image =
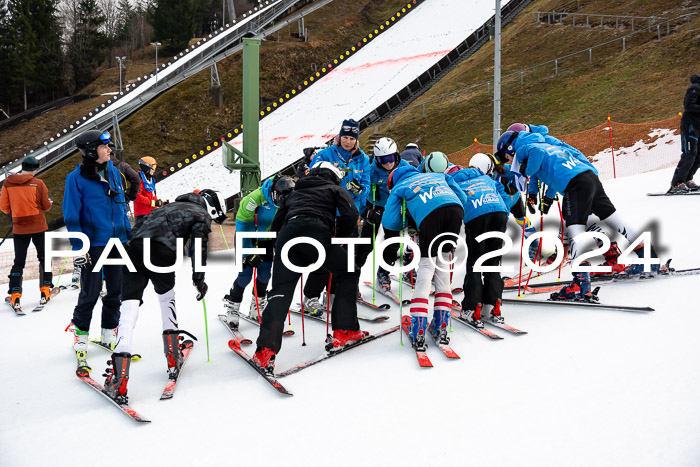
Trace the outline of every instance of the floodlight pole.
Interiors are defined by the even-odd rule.
[[[501,0],[495,0],[494,31],[494,105],[493,128],[493,145],[496,146],[501,133]]]
[[[156,66],[155,73],[155,87],[157,87],[158,81],[157,75],[158,71],[158,47],[162,45],[159,41],[154,43],[149,44],[155,46],[155,62]]]
[[[115,57],[119,64],[119,92],[121,95],[122,91],[122,61],[126,59],[125,55],[122,57]]]
[[[240,177],[241,197],[245,196],[261,186],[261,176],[259,158],[259,121],[260,117],[259,100],[259,50],[261,39],[243,38],[243,100],[242,105],[243,109],[243,146],[241,152],[226,142],[224,142],[223,154],[224,164],[229,170],[240,170]]]

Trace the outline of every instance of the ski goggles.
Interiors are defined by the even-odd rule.
[[[375,158],[380,164],[393,163],[397,161],[398,159],[398,153],[392,153],[394,154],[390,154],[381,156],[375,156]]]
[[[353,133],[351,134],[359,135],[359,128],[355,126],[342,126],[342,133]]]
[[[111,133],[110,135],[109,131],[105,131],[105,132],[101,134],[99,138],[100,140],[100,144],[102,144],[109,145],[111,142]]]

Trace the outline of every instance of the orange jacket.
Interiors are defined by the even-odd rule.
[[[51,207],[47,188],[43,181],[27,174],[14,174],[7,177],[0,193],[0,210],[6,214],[12,214],[13,234],[32,234],[47,231],[48,229],[44,211],[48,211]]]

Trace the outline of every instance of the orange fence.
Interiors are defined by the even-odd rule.
[[[557,136],[554,129],[550,128],[550,134],[578,149],[589,158],[599,170],[601,180],[631,175],[675,166],[680,158],[680,118],[675,116],[658,122],[635,124],[621,123],[607,120],[602,124],[593,128],[572,134]],[[460,165],[468,165],[469,160],[477,151],[493,153],[495,148],[491,145],[479,143],[476,139],[474,144],[448,156],[451,162]]]

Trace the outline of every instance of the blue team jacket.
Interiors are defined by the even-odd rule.
[[[375,190],[370,192],[367,198],[367,203],[382,207],[386,205],[389,195],[387,184],[387,182],[390,172],[381,167],[377,166],[376,162],[372,162],[370,165],[370,178],[371,186]],[[397,168],[412,165],[402,159]]]
[[[456,205],[462,207],[468,200],[460,188],[454,181],[446,179],[444,174],[434,173],[421,173],[415,168],[409,165],[395,169],[393,177],[394,185],[387,202],[382,221],[384,229],[399,230],[403,227],[401,209],[403,200],[405,199],[407,209],[419,228],[425,217],[438,208],[443,206]]]
[[[566,151],[561,147],[546,143],[543,135],[536,133],[525,133],[521,132],[514,144],[516,161],[522,166],[523,162],[527,161],[526,171],[525,175],[536,178],[548,186],[546,195],[552,197],[557,193],[565,194],[566,187],[573,178],[581,173],[594,170],[592,166],[582,154],[573,154]]]
[[[336,145],[332,145],[317,153],[312,160],[311,167],[320,161],[327,161],[332,163],[337,167],[341,169],[349,169],[341,182],[341,187],[346,188],[348,183],[355,179],[362,185],[362,192],[358,195],[351,193],[355,206],[360,214],[364,212],[367,199],[370,192],[370,166],[368,157],[360,148],[354,157],[347,151]]]
[[[510,197],[506,194],[502,184],[483,174],[480,169],[472,168],[457,171],[446,176],[448,180],[451,179],[458,185],[466,196],[468,201],[463,203],[464,209],[464,216],[463,220],[465,224],[473,219],[483,215],[495,212],[503,212],[508,213],[509,211],[506,205]]]
[[[86,178],[80,174],[81,164],[66,177],[66,181],[63,202],[63,216],[68,232],[81,232],[87,235],[90,241],[90,246],[105,246],[111,238],[118,238],[122,244],[128,240],[131,227],[127,214],[127,203],[124,193],[121,176],[118,170],[108,160],[105,171],[106,178],[99,181]],[[83,243],[77,239],[69,239],[74,250],[79,250]],[[117,194],[114,196],[109,196],[110,188]]]

